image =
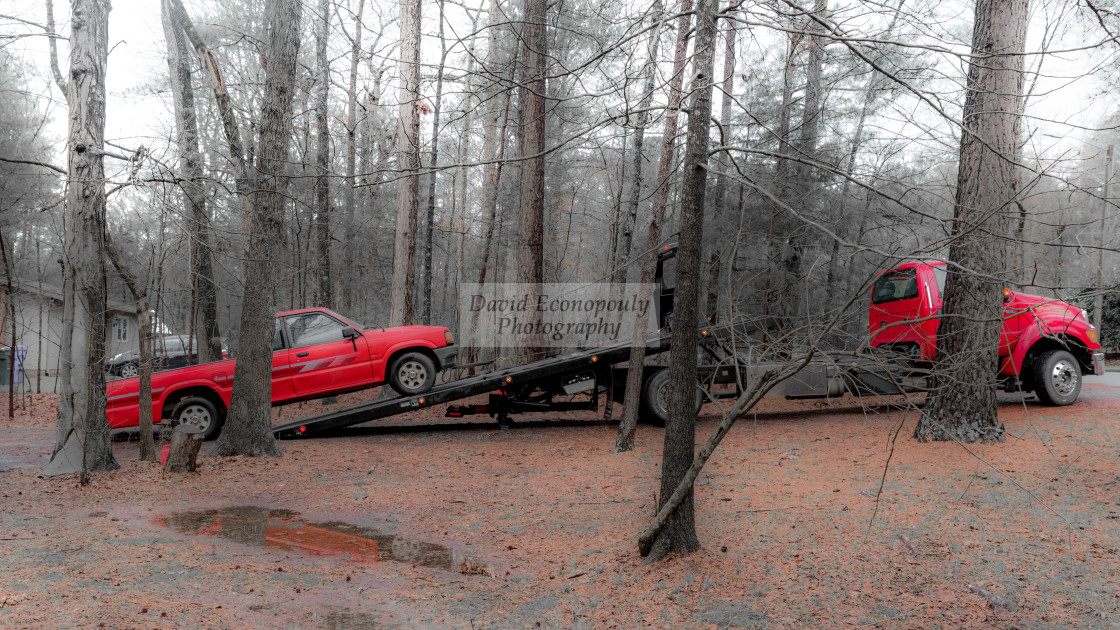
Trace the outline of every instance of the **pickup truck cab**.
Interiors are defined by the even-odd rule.
[[[1080,394],[1083,373],[1103,375],[1104,357],[1096,330],[1089,322],[1083,310],[1063,301],[1005,289],[1004,307],[999,349],[1000,373],[1007,391],[1034,391],[1042,403],[1055,406],[1072,404]],[[936,339],[946,274],[946,263],[937,261],[907,263],[882,273],[873,287],[869,315],[870,343],[873,348],[891,351],[906,358],[924,363],[932,362],[936,355]]]
[[[439,371],[453,366],[458,350],[447,328],[428,326],[406,326],[365,330],[353,322],[325,308],[312,308],[279,313],[276,317],[272,370],[272,402],[274,406],[369,388],[387,383],[402,395],[419,395],[430,390]],[[153,420],[171,419],[172,424],[188,423],[202,430],[207,438],[215,437],[222,427],[232,391],[236,360],[230,359],[152,374]],[[138,426],[139,417],[139,378],[128,378],[107,382],[107,415],[111,429]]]

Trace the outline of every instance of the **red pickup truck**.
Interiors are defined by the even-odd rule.
[[[324,307],[278,313],[276,317],[272,374],[272,405],[279,405],[369,388],[387,383],[403,395],[419,395],[432,388],[438,371],[453,366],[458,350],[447,327],[409,326],[367,330]],[[169,418],[173,424],[187,423],[201,429],[208,439],[218,434],[221,428],[232,390],[236,361],[231,359],[156,373],[152,375],[153,417],[156,422]],[[139,378],[128,378],[107,382],[107,417],[111,428],[138,426],[139,411]]]
[[[1104,374],[1103,355],[1096,330],[1081,309],[1063,301],[1006,290],[999,351],[1000,373],[1007,391],[1034,391],[1042,403],[1059,406],[1073,403],[1078,398],[1084,373]],[[905,264],[881,274],[873,287],[869,319],[872,347],[889,350],[920,362],[932,361],[936,353],[936,338],[946,273],[946,262],[931,261]]]

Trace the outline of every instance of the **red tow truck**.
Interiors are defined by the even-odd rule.
[[[1005,289],[1004,307],[999,349],[1000,375],[1007,391],[1034,391],[1042,403],[1057,406],[1072,404],[1080,393],[1083,374],[1104,374],[1104,358],[1097,331],[1090,323],[1083,310],[1063,301]],[[889,351],[915,361],[927,363],[935,359],[937,331],[947,270],[946,262],[928,261],[904,264],[881,274],[873,287],[869,320],[872,347]]]
[[[279,313],[276,317],[272,371],[272,405],[278,405],[365,389],[387,383],[404,396],[422,394],[431,389],[439,371],[453,366],[458,350],[447,327],[406,326],[365,330],[353,322],[325,308],[312,308]],[[152,374],[153,417],[156,423],[169,418],[173,424],[185,423],[198,428],[209,439],[220,431],[231,396],[236,360],[230,359]],[[107,417],[111,428],[133,427],[139,424],[139,378],[126,378],[107,382]]]

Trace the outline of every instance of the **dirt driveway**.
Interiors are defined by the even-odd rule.
[[[1120,378],[1088,381],[1081,402],[1058,410],[1008,397],[1000,408],[1009,440],[995,445],[917,444],[910,436],[917,415],[891,408],[860,410],[848,398],[837,403],[772,401],[733,429],[698,482],[697,515],[702,551],[643,567],[634,541],[655,506],[662,434],[658,428],[640,427],[636,452],[612,455],[613,429],[588,414],[501,430],[486,424],[428,426],[437,419],[420,414],[344,437],[285,442],[282,459],[204,458],[198,475],[165,478],[154,465],[137,462],[135,442],[114,443],[122,470],[99,475],[84,489],[72,477],[46,481],[34,475],[53,439],[51,401],[36,400],[37,410],[0,427],[0,628],[281,628],[823,628],[863,626],[886,628],[1120,628]],[[713,430],[717,420],[709,414],[697,429],[701,441]]]

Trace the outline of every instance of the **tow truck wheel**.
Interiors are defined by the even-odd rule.
[[[668,421],[669,369],[660,370],[647,381],[642,391],[640,406],[640,415],[646,423],[655,426],[664,427]],[[704,394],[700,387],[696,387],[696,407],[698,412],[704,401]]]
[[[435,382],[436,372],[434,364],[429,357],[419,352],[407,352],[396,359],[390,368],[388,377],[390,385],[399,393],[406,396],[422,394],[431,389]]]
[[[205,398],[199,397],[190,397],[178,403],[172,414],[172,426],[183,424],[202,431],[204,439],[209,440],[217,435],[221,427],[221,418],[212,402]]]
[[[133,378],[139,376],[139,370],[137,365],[133,363],[126,363],[120,367],[119,373],[122,378]]]
[[[1033,378],[1036,393],[1043,404],[1053,406],[1064,406],[1075,402],[1080,392],[1082,381],[1082,376],[1078,362],[1073,355],[1064,350],[1052,350],[1043,354],[1035,361]]]

